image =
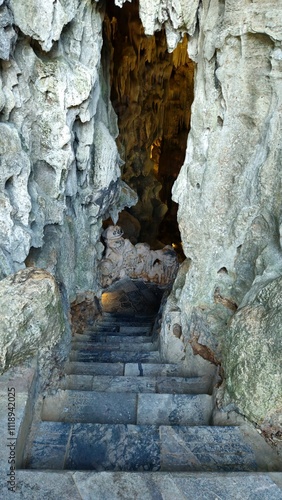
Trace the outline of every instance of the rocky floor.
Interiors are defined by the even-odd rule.
[[[62,380],[60,388],[46,396],[42,403],[39,419],[34,421],[25,452],[25,468],[39,471],[95,471],[99,473],[91,487],[92,495],[81,498],[121,499],[126,498],[189,498],[224,498],[282,499],[282,493],[268,475],[254,474],[259,469],[254,451],[244,438],[239,426],[227,425],[212,425],[213,402],[212,393],[212,380],[206,377],[188,378],[180,365],[164,363],[160,358],[157,337],[153,332],[153,327],[163,291],[152,285],[124,280],[110,289],[103,297],[103,315],[90,330],[74,336],[65,376]],[[114,479],[110,475],[105,482],[104,472],[121,474]],[[171,493],[165,494],[164,483]],[[138,496],[140,492],[147,490],[145,496]],[[136,483],[140,483],[140,491],[136,490]],[[197,497],[197,490],[196,477],[199,477]]]

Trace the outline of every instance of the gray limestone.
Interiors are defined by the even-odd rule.
[[[61,383],[61,389],[80,390],[89,390],[111,392],[146,392],[170,394],[205,394],[209,391],[210,382],[202,377],[192,378],[157,376],[122,376],[100,375],[96,376],[79,374],[75,375],[66,375]]]
[[[168,471],[172,472],[183,471],[229,472],[234,471],[257,471],[257,465],[251,448],[245,444],[238,428],[234,427],[195,427],[143,425],[74,423],[50,422],[41,422],[38,426],[36,435],[31,444],[30,455],[27,459],[28,468],[47,469],[64,469],[107,471]]]
[[[155,499],[170,500],[174,498],[176,491],[178,500],[213,500],[217,498],[237,500],[282,500],[282,492],[272,479],[271,475],[260,473],[189,473],[139,472],[107,472],[85,471],[46,471],[18,470],[17,475],[17,492],[8,492],[5,486],[2,490],[6,500],[20,500],[27,498],[31,500],[37,500],[41,498],[68,500],[109,500],[150,500]]]
[[[171,471],[208,471],[212,472],[229,471],[257,471],[257,466],[254,454],[252,450],[244,441],[238,427],[183,427],[179,426],[175,427],[170,427],[160,427],[161,445],[161,466],[162,470]]]
[[[142,471],[159,470],[160,466],[160,446],[158,428],[153,426],[111,425],[106,426],[100,425],[86,425],[75,424],[72,429],[69,452],[67,457],[66,464],[66,469],[85,470],[94,470],[98,471],[105,470],[120,471],[118,470],[133,471]]]
[[[93,363],[75,362],[69,361],[65,366],[65,371],[67,374],[96,375],[123,375],[124,371],[124,364],[120,362],[116,363],[101,363],[97,362]]]
[[[189,343],[192,339],[209,348],[217,359],[222,360],[222,349],[229,344],[230,332],[228,328],[230,318],[234,316],[231,353],[240,351],[239,363],[236,356],[225,357],[225,372],[228,378],[229,399],[238,405],[242,413],[257,422],[277,411],[281,418],[281,380],[274,367],[280,364],[281,343],[277,335],[276,321],[259,321],[255,310],[249,314],[244,328],[247,350],[241,332],[242,307],[253,307],[253,297],[264,287],[280,278],[282,270],[281,231],[281,149],[280,145],[281,129],[280,111],[282,103],[281,82],[281,42],[282,0],[264,2],[243,0],[232,2],[212,2],[204,0],[198,4],[199,31],[189,39],[188,54],[196,62],[195,93],[185,161],[173,188],[173,198],[178,204],[178,219],[183,247],[189,265],[164,312],[167,321],[162,334],[166,360],[175,360],[169,356],[173,349],[168,345],[169,330],[171,314],[178,309],[184,334],[180,341],[187,363],[194,362],[194,354]],[[260,375],[253,371],[255,354],[250,337],[256,332],[261,336],[260,347],[258,340],[254,341],[264,367]],[[276,306],[270,302],[268,315],[275,315]],[[271,389],[264,386],[264,381],[274,387],[275,397],[271,400]],[[238,313],[238,330],[235,325]]]
[[[41,364],[52,363],[52,351],[64,340],[67,346],[68,330],[61,293],[59,288],[53,276],[43,270],[28,268],[0,281],[0,373],[12,366],[24,363],[26,359],[31,358],[37,354]],[[62,359],[66,352],[66,345],[61,352]]]
[[[16,272],[27,264],[46,269],[63,282],[70,297],[74,298],[78,290],[93,290],[98,293],[97,262],[102,253],[103,247],[100,241],[101,220],[111,214],[115,219],[121,209],[136,202],[136,195],[120,178],[120,159],[115,142],[118,133],[115,116],[110,102],[108,81],[102,77],[100,69],[102,41],[102,17],[99,4],[90,0],[29,1],[10,0],[8,8],[6,4],[0,6],[0,57],[6,60],[1,72],[0,85],[2,175],[0,221],[2,236],[0,244],[0,277]]]
[[[227,375],[226,386],[225,405],[232,401],[237,405],[242,413],[255,422],[268,421],[279,429],[282,425],[282,415],[281,411],[282,401],[282,318],[281,295],[282,279],[278,278],[263,286],[259,286],[258,290],[254,297],[248,299],[248,304],[241,308],[231,321],[228,331],[223,357]]]
[[[124,375],[133,376],[154,376],[158,375],[163,376],[181,376],[183,375],[181,367],[178,365],[173,363],[169,364],[161,363],[157,365],[153,363],[136,363],[125,362]]]
[[[93,341],[109,343],[113,344],[114,343],[126,343],[127,345],[141,343],[152,343],[152,338],[148,336],[126,336],[116,334],[116,335],[96,333],[86,335],[78,334],[74,335],[74,340],[81,341]]]
[[[62,389],[88,391],[92,390],[93,380],[93,376],[91,375],[77,374],[68,374],[70,375],[65,375],[63,379],[60,382],[60,388]]]
[[[152,328],[141,325],[143,326],[133,326],[129,325],[131,326],[120,326],[119,329],[120,333],[125,333],[130,335],[133,334],[138,333],[142,333],[144,336],[147,332],[148,335],[150,333],[151,329]]]
[[[282,500],[282,492],[267,474],[241,473],[147,473],[116,473],[102,472],[98,474],[83,472],[75,472],[74,477],[75,483],[84,500],[106,500],[147,500],[157,499],[168,500],[176,499],[183,500],[213,500],[217,499],[230,500]]]
[[[98,362],[107,362],[105,363],[114,362],[112,363],[118,362],[131,363],[135,362],[146,363],[160,363],[160,357],[159,352],[148,352],[125,351],[118,352],[118,351],[91,351],[83,350],[81,351],[72,351],[69,358],[71,361]]]
[[[121,395],[118,393],[112,393],[89,391],[64,390],[66,391],[58,391],[54,396],[50,395],[45,398],[42,410],[42,419],[50,421],[55,420],[59,422],[105,423],[109,423],[113,424],[120,423],[136,423],[137,398],[135,394],[125,393]]]
[[[138,394],[137,419],[137,424],[142,425],[150,424],[161,425],[181,426],[185,425],[189,426],[198,425],[207,425],[211,422],[212,406],[213,408],[211,396],[204,394],[199,395],[177,394]]]
[[[60,470],[64,469],[66,449],[68,444],[71,428],[71,427],[68,423],[60,422],[41,422],[40,425],[36,426],[34,430],[35,432],[35,436],[32,441],[30,448],[29,447],[30,452],[27,456],[25,465],[31,469],[51,469]]]
[[[87,351],[91,352],[96,350],[113,351],[128,351],[135,352],[133,351],[144,352],[157,351],[157,345],[151,342],[143,343],[140,342],[135,345],[134,340],[130,341],[124,340],[124,341],[109,343],[111,342],[82,342],[76,341],[72,342],[72,350]]]

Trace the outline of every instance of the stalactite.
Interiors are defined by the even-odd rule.
[[[158,211],[163,214],[167,209],[162,200],[163,190],[162,185],[172,176],[176,176],[183,162],[190,119],[190,108],[193,97],[193,65],[188,58],[186,36],[172,54],[167,52],[166,38],[164,29],[150,36],[145,36],[143,27],[139,18],[138,1],[131,5],[125,4],[121,10],[109,1],[106,8],[104,39],[113,57],[111,64],[112,90],[112,101],[118,115],[120,135],[118,139],[121,154],[126,161],[123,171],[124,180],[134,187],[138,177],[139,204],[130,212],[139,218],[151,218],[155,205],[163,204],[163,210]],[[161,143],[166,153],[159,157],[159,165],[150,159],[151,146],[158,138],[162,139]],[[142,226],[140,238],[152,245],[161,245],[157,241],[158,227],[154,235],[151,227],[149,233]],[[154,186],[148,187],[146,177],[150,174]],[[177,147],[183,154],[174,154]],[[164,235],[169,239],[164,242],[170,244],[170,236]],[[169,221],[170,228],[173,223]]]

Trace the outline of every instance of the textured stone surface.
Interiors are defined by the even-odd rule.
[[[0,284],[0,360],[1,372],[13,365],[21,364],[27,359],[37,354],[41,362],[50,361],[52,350],[59,342],[66,339],[67,328],[63,308],[62,298],[58,287],[53,277],[44,270],[30,268],[19,272],[2,280]]]
[[[148,424],[177,426],[186,425],[207,425],[210,423],[212,410],[212,400],[211,396],[204,394],[200,395],[174,394],[138,394],[137,419],[137,424],[144,425]]]
[[[70,469],[111,470],[145,471],[152,470],[158,470],[160,466],[160,447],[158,429],[152,426],[110,425],[106,427],[101,425],[82,426],[77,424],[73,426],[69,452],[66,463],[66,468]]]
[[[123,375],[124,369],[124,363],[96,363],[98,362],[93,363],[73,362],[68,362],[65,367],[66,373],[73,374],[80,373],[78,374],[93,375]]]
[[[189,343],[208,347],[205,353],[220,361],[223,347],[228,337],[227,324],[239,305],[247,305],[259,286],[281,275],[282,268],[281,235],[281,122],[280,118],[281,110],[281,2],[250,2],[243,0],[236,2],[211,2],[205,0],[200,4],[198,13],[199,31],[189,42],[189,55],[197,64],[195,83],[195,97],[192,109],[191,126],[184,165],[173,188],[173,199],[179,204],[178,217],[184,251],[191,264],[176,295],[184,342],[189,347],[182,356],[190,360],[195,358]],[[269,364],[264,373],[271,386],[275,384],[277,370]],[[269,324],[269,331],[265,333],[266,337],[275,344],[277,336],[275,329]],[[248,372],[250,389],[254,378],[251,368]],[[233,365],[224,365],[228,374]]]
[[[214,500],[215,496],[219,498],[231,498],[235,500],[239,500],[243,498],[247,500],[282,500],[282,493],[268,474],[240,473],[215,473],[211,474],[201,473],[155,473],[147,472],[146,474],[138,472],[78,472],[66,471],[62,472],[50,471],[38,471],[18,470],[17,475],[17,491],[9,493],[4,486],[3,491],[8,500],[20,500],[24,499],[37,500],[39,495],[43,498],[52,498],[55,490],[61,500],[71,499],[76,500],[97,500],[128,500],[134,498],[138,500],[152,500],[152,497],[167,500],[174,498],[176,492],[180,500],[195,498],[202,500]]]
[[[154,376],[159,375],[170,376],[181,376],[182,374],[181,368],[176,364],[170,363],[172,364],[167,364],[161,363],[157,365],[152,363],[125,363],[124,375],[132,376],[143,376],[141,375],[149,376],[153,375]]]
[[[221,471],[257,471],[257,466],[254,455],[250,447],[245,444],[239,429],[235,427],[160,427],[161,445],[161,466],[162,470],[171,471],[201,471],[201,470],[218,472]]]
[[[97,260],[100,256],[103,248],[100,242],[101,218],[111,214],[116,219],[118,210],[135,202],[137,197],[119,180],[121,163],[114,138],[117,134],[116,121],[108,98],[107,82],[100,71],[102,39],[102,15],[96,2],[72,0],[23,2],[14,0],[9,2],[10,10],[5,6],[0,7],[0,55],[9,61],[4,62],[0,79],[1,139],[2,165],[1,169],[0,244],[0,277],[18,270],[26,264],[46,268],[64,282],[71,298],[79,291],[93,290],[97,292],[99,288],[96,273]],[[17,42],[13,47],[13,30],[10,26],[12,21],[20,31]]]
[[[279,429],[282,424],[282,310],[281,296],[282,279],[278,278],[263,286],[253,298],[248,300],[247,305],[238,311],[231,321],[224,349],[224,363],[227,378],[226,383],[227,393],[224,402],[233,401],[239,408],[240,412],[252,420],[260,423],[264,420]]]
[[[51,421],[55,420],[59,422],[106,423],[113,424],[119,424],[123,423],[127,424],[136,423],[137,396],[133,394],[104,393],[92,391],[67,391],[58,391],[55,396],[50,395],[45,398],[42,413],[42,419]]]
[[[194,34],[196,25],[197,15],[196,17],[199,4],[198,0],[191,0],[188,5],[184,0],[159,0],[153,3],[148,0],[140,0],[140,15],[146,34],[151,36],[156,31],[160,30],[163,25],[165,25],[168,48],[171,52],[175,48],[181,37],[181,32],[187,32],[192,35]],[[122,6],[125,0],[115,0],[116,5]]]
[[[6,475],[14,471],[14,468],[19,466],[22,459],[22,455],[26,437],[26,432],[31,422],[32,416],[30,410],[32,389],[36,374],[36,363],[34,362],[18,367],[12,367],[0,376],[0,421],[2,445],[0,451],[0,483],[5,482],[12,477]],[[5,487],[9,486],[6,482]]]
[[[69,424],[61,422],[41,422],[36,428],[36,434],[32,442],[30,450],[30,455],[26,456],[25,464],[28,468],[51,469],[59,470],[64,469],[66,449],[69,439],[71,428]],[[46,446],[48,442],[48,453],[46,453]]]
[[[107,363],[111,362],[116,363],[116,362],[133,363],[133,362],[140,363],[159,363],[160,359],[159,352],[145,352],[141,353],[133,351],[123,351],[125,352],[113,351],[108,352],[106,351],[91,351],[84,350],[80,351],[72,351],[70,354],[70,361],[103,362]]]

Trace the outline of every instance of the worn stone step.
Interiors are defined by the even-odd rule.
[[[96,331],[104,331],[102,330],[116,331],[128,333],[129,332],[135,333],[144,332],[146,333],[151,331],[151,325],[145,324],[133,325],[129,323],[121,323],[123,324],[117,323],[106,323],[102,322],[104,323],[95,323],[97,324],[90,328],[92,328]]]
[[[110,471],[167,471],[206,472],[257,471],[257,465],[251,448],[244,443],[240,430],[236,427],[189,427],[149,426],[125,424],[71,424],[60,422],[40,422],[28,453],[26,467],[36,469],[56,469]],[[214,496],[208,498],[218,498]]]
[[[141,333],[146,334],[146,333],[149,334],[151,330],[151,328],[150,327],[140,326],[134,326],[130,325],[128,326],[120,325],[119,327],[119,331],[122,335],[122,333],[131,334]]]
[[[129,376],[168,376],[168,377],[172,376],[176,376],[181,377],[186,375],[185,371],[180,365],[172,363],[153,363],[145,362],[147,363],[139,362],[140,363],[132,362],[126,362],[124,369],[124,375]]]
[[[282,500],[282,490],[274,481],[280,474],[249,472],[225,472],[221,473],[191,472],[137,472],[122,472],[72,471],[54,471],[48,470],[34,472],[34,470],[17,470],[17,488],[16,499],[24,497],[28,490],[30,500],[36,500],[40,498],[53,499],[55,490],[56,498],[62,500],[79,500],[84,499],[107,500],[153,500],[157,499],[174,500],[177,491],[177,500],[214,500],[218,499],[229,500],[259,500]]]
[[[171,471],[207,471],[211,472],[218,471],[253,471],[257,470],[257,466],[254,454],[250,447],[245,442],[238,427],[203,427],[160,426],[161,452],[161,464],[162,470]]]
[[[101,321],[111,320],[114,321],[130,321],[128,322],[135,321],[135,322],[142,321],[147,322],[154,321],[155,317],[155,313],[148,313],[150,314],[142,313],[136,313],[133,315],[120,312],[121,313],[115,312],[116,313],[106,312],[104,311],[101,318]]]
[[[134,342],[130,342],[124,341],[117,343],[95,342],[91,341],[85,342],[81,342],[74,340],[71,345],[72,350],[86,351],[89,352],[97,350],[112,351],[123,351],[140,352],[144,352],[157,351],[159,346],[155,343],[149,342],[151,343],[143,343],[135,344]]]
[[[91,327],[93,328],[85,329],[84,334],[89,335],[103,335],[122,336],[126,338],[128,336],[135,336],[133,337],[142,336],[150,336],[150,331],[145,329],[138,331],[132,332],[134,331],[126,331],[120,332],[119,327],[113,327],[110,329],[106,327],[95,327],[97,328]]]
[[[160,362],[160,356],[158,351],[154,352],[147,352],[123,351],[109,351],[111,352],[103,351],[91,351],[84,350],[80,351],[71,351],[69,357],[69,361],[99,362],[122,362],[126,363],[130,362],[151,363],[156,363]]]
[[[97,392],[132,392],[130,393],[149,392],[153,393],[156,392],[156,380],[149,377],[135,377],[113,376],[101,375],[97,376],[85,375],[68,375],[63,380],[61,384],[61,389],[78,390],[93,390]]]
[[[104,393],[92,391],[82,391],[58,390],[57,394],[46,397],[43,403],[41,420],[68,422],[95,423],[109,423],[113,424],[118,423],[136,423],[137,401],[137,395],[132,393]]]
[[[68,374],[91,375],[109,375],[113,376],[118,375],[124,375],[124,363],[120,362],[114,363],[101,363],[97,362],[93,363],[83,362],[75,362],[69,361],[65,366],[65,373]]]
[[[154,321],[150,319],[149,320],[141,319],[136,319],[133,317],[125,319],[114,319],[108,318],[100,320],[97,320],[95,324],[98,325],[108,325],[129,326],[133,326],[140,327],[138,326],[151,327],[154,323]]]
[[[209,425],[211,420],[213,406],[212,397],[206,394],[199,394],[195,395],[185,394],[144,394],[138,394],[137,419],[137,424],[142,425],[183,425],[187,426],[204,425]]]
[[[116,334],[117,335],[106,334],[108,335],[103,334],[87,334],[89,335],[75,334],[72,339],[83,342],[99,342],[112,343],[110,344],[124,342],[137,344],[146,343],[152,343],[152,336],[144,336],[140,335],[136,336],[127,336]]]
[[[204,394],[198,395],[176,394],[158,394],[118,392],[118,388],[116,392],[108,392],[69,390],[60,390],[54,395],[47,396],[44,401],[42,411],[42,420],[69,422],[96,423],[129,423],[143,425],[209,425],[212,409],[211,396]]]
[[[136,376],[128,377],[124,376],[94,375],[67,375],[61,383],[61,388],[72,390],[92,390],[102,392],[140,392],[174,394],[206,394],[210,389],[210,381],[203,377],[188,378],[159,376],[145,377]]]

